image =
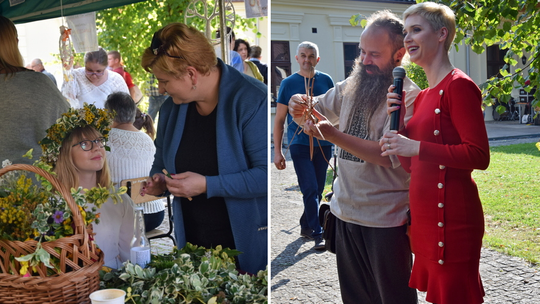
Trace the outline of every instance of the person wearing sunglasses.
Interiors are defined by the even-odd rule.
[[[64,81],[62,88],[62,93],[74,108],[81,108],[85,102],[89,104],[93,104],[98,108],[104,108],[104,104],[107,96],[115,92],[130,92],[123,78],[118,74],[107,70],[108,62],[108,56],[106,51],[100,48],[97,51],[87,52],[84,59],[85,66],[81,68],[72,70],[73,79],[68,81]]]
[[[192,27],[179,23],[172,23],[155,33],[150,47],[146,49],[142,57],[142,67],[156,76],[160,95],[166,93],[170,96],[161,107],[155,143],[156,152],[149,178],[145,184],[141,194],[164,195],[174,194],[173,212],[176,243],[180,249],[188,242],[209,248],[219,245],[243,252],[237,258],[237,268],[242,271],[255,274],[267,266],[267,244],[268,240],[267,221],[267,168],[268,164],[267,149],[268,145],[267,128],[267,87],[261,82],[240,72],[217,58],[213,47],[204,34]],[[163,169],[174,174],[167,176],[162,173]]]

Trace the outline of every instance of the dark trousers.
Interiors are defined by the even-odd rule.
[[[404,304],[417,303],[417,295],[416,290],[408,287],[412,264],[412,257],[408,237],[406,233],[406,225],[393,228],[372,228],[349,223],[336,219],[336,255],[339,281],[343,303],[382,304]]]
[[[290,145],[290,152],[297,177],[299,186],[303,196],[304,211],[300,219],[300,224],[303,229],[309,228],[313,230],[312,237],[317,238],[323,233],[318,219],[319,203],[321,199],[325,184],[328,165],[327,160],[331,160],[332,146],[322,146],[322,153],[320,147],[314,147],[313,160],[310,160],[310,151],[309,146],[297,144]]]

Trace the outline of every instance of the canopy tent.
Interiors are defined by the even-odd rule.
[[[108,8],[121,6],[132,3],[141,2],[147,0],[0,0],[0,15],[7,17],[15,23],[23,23],[40,20],[65,16],[80,14],[88,12],[96,11]]]

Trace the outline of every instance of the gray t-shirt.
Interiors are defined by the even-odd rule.
[[[14,164],[20,163],[31,164],[42,155],[41,149],[38,142],[45,137],[47,129],[64,113],[68,111],[69,105],[53,82],[44,74],[32,71],[20,71],[6,79],[4,74],[0,74],[0,162],[8,159]],[[34,149],[33,153],[34,159],[30,160],[22,157],[30,148]]]
[[[337,158],[338,176],[334,183],[334,194],[331,201],[331,211],[342,221],[369,227],[396,227],[405,224],[409,207],[408,194],[410,175],[401,167],[397,156],[390,156],[392,166],[388,168],[362,160],[338,147]],[[346,80],[337,84],[335,88],[316,98],[319,102],[315,107],[343,132],[372,141],[378,141],[390,128],[390,118],[386,111],[386,106],[382,105],[377,109],[371,119],[369,133],[361,135],[362,132],[346,131],[351,129],[348,122],[350,113],[354,113],[354,105],[357,101],[342,97],[342,92],[345,86]],[[405,101],[407,109],[405,118],[406,122],[412,117],[413,103],[420,89],[406,77],[404,81]],[[360,118],[353,116],[349,119],[353,121]]]

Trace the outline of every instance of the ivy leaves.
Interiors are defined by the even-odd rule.
[[[255,276],[237,273],[234,259],[240,252],[218,246],[214,249],[208,249],[192,245],[188,243],[183,249],[174,249],[173,253],[166,255],[152,256],[150,267],[145,268],[126,262],[122,270],[109,272],[100,271],[102,287],[123,289],[127,291],[126,303],[267,303],[268,271],[261,271]]]

